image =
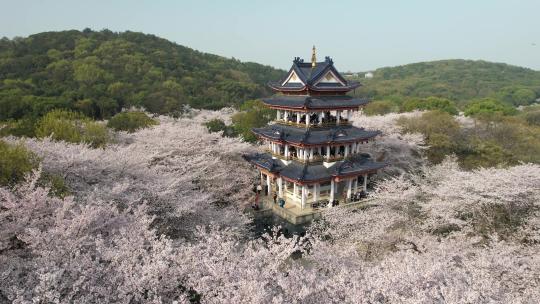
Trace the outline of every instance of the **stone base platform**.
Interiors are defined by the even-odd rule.
[[[291,203],[286,203],[284,207],[280,207],[278,204],[274,204],[272,199],[266,196],[262,196],[260,203],[260,209],[256,211],[252,211],[255,216],[268,216],[275,214],[294,225],[304,224],[321,217],[321,213],[324,208],[312,209],[314,208],[306,208],[302,209],[296,205]],[[358,206],[368,201],[370,199],[365,199],[358,201],[344,204],[342,203],[338,206],[351,207]],[[328,208],[336,208],[334,207],[325,207]]]

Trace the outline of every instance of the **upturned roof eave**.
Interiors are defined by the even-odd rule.
[[[273,90],[277,92],[300,92],[304,91],[323,92],[348,92],[361,86],[361,84],[359,83],[343,86],[327,87],[320,87],[307,84],[308,85],[304,85],[297,87],[290,87],[284,86],[274,83],[268,83],[268,86]]]
[[[382,134],[380,131],[374,131],[374,134],[366,135],[368,136],[363,136],[353,137],[349,139],[340,141],[338,140],[330,140],[315,142],[310,142],[289,140],[284,138],[280,135],[279,137],[275,136],[270,136],[259,131],[264,128],[252,128],[251,130],[259,139],[263,138],[271,141],[280,143],[289,144],[295,146],[304,146],[308,147],[329,145],[332,146],[345,144],[352,143],[360,141],[368,141]]]

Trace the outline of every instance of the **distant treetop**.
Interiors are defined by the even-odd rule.
[[[62,108],[78,111],[95,118],[109,118],[121,110],[132,106],[143,107],[152,112],[161,114],[181,112],[185,104],[195,108],[218,109],[227,106],[239,106],[243,101],[268,95],[270,90],[265,86],[269,80],[277,78],[284,72],[271,67],[249,62],[245,63],[239,61],[197,51],[152,35],[127,31],[116,33],[109,30],[95,31],[86,29],[79,31],[46,32],[19,39],[0,39],[0,120],[21,118],[25,116],[40,117],[51,109]]]

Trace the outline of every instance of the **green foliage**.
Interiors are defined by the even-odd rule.
[[[107,126],[117,131],[126,131],[131,133],[137,130],[149,127],[158,124],[158,122],[147,115],[143,112],[137,111],[131,111],[129,112],[122,112],[117,114],[108,121]]]
[[[517,110],[511,106],[508,105],[494,99],[488,98],[476,100],[467,105],[464,112],[465,116],[486,115],[491,115],[495,114],[500,115],[513,115],[517,113]]]
[[[73,143],[78,143],[82,142],[90,144],[94,148],[105,146],[109,139],[109,134],[107,128],[102,124],[92,121],[87,117],[80,113],[67,110],[53,110],[45,115],[39,122],[35,132],[37,137],[41,138],[50,136],[55,140],[61,140]]]
[[[364,113],[369,116],[378,115],[384,115],[390,113],[399,111],[398,110],[398,108],[394,102],[387,100],[377,100],[371,102],[364,107],[363,110]]]
[[[205,123],[206,128],[207,126],[208,131],[212,133],[219,132],[225,130],[227,126],[226,125],[223,120],[219,119],[213,119]]]
[[[524,117],[528,124],[538,126],[540,126],[540,110],[536,110],[536,111],[525,112]]]
[[[30,118],[24,118],[17,120],[10,120],[0,123],[0,136],[4,136],[11,135],[19,137],[35,137],[35,129],[36,119]]]
[[[81,142],[89,143],[94,148],[100,147],[104,147],[110,140],[110,136],[109,131],[106,126],[102,123],[93,121],[85,121],[83,125],[82,136]]]
[[[454,153],[457,149],[457,143],[456,141],[459,130],[459,125],[453,116],[445,112],[437,111],[425,112],[420,118],[400,118],[398,122],[402,127],[404,132],[415,133],[420,133],[424,135],[426,143],[429,145],[427,156],[430,161],[434,163],[438,163],[442,161],[446,155]]]
[[[516,106],[520,106],[529,105],[535,102],[536,96],[535,91],[529,88],[518,86],[510,86],[502,89],[493,96],[497,99],[508,104]]]
[[[43,187],[47,187],[50,188],[49,192],[49,196],[54,196],[58,197],[63,198],[70,194],[69,189],[65,183],[64,179],[61,176],[44,172],[43,172],[38,181],[39,185]]]
[[[235,129],[231,126],[227,126],[223,120],[219,119],[212,119],[204,124],[207,128],[210,133],[221,132],[223,132],[223,136],[229,137],[233,137],[237,135]]]
[[[440,162],[448,155],[453,154],[457,156],[461,166],[468,169],[497,166],[512,165],[521,161],[525,162],[540,163],[540,127],[528,123],[523,117],[488,114],[475,116],[475,123],[473,127],[461,127],[450,114],[442,112],[428,112],[417,118],[401,118],[398,122],[403,128],[403,132],[418,133],[423,134],[429,147],[426,154],[429,160],[434,163]]]
[[[540,126],[540,104],[535,104],[530,106],[522,107],[522,112],[518,115],[521,117],[530,125],[533,126]]]
[[[362,97],[369,97],[378,100],[382,100],[398,96],[403,100],[410,98],[426,98],[432,96],[447,99],[456,103],[459,109],[465,106],[470,100],[490,97],[511,105],[524,105],[534,103],[534,98],[538,98],[540,90],[540,72],[525,68],[505,64],[482,61],[462,60],[444,60],[438,61],[417,63],[394,67],[381,68],[374,71],[374,77],[370,79],[357,79],[362,82],[363,86],[356,90],[355,94]]]
[[[415,110],[439,110],[453,115],[457,115],[458,111],[454,102],[450,100],[443,98],[435,97],[431,97],[425,98],[416,99],[418,98],[408,100],[403,103],[402,107],[402,111],[409,112]]]
[[[272,94],[266,86],[267,81],[278,79],[284,71],[253,63],[243,63],[237,60],[199,52],[173,43],[155,36],[132,32],[115,33],[105,30],[98,32],[86,30],[41,33],[24,38],[0,40],[0,121],[28,117],[37,119],[54,109],[68,109],[78,111],[93,119],[108,119],[125,108],[142,106],[154,113],[178,115],[186,104],[196,108],[218,109],[227,106],[239,106],[243,101]]]
[[[262,102],[258,100],[250,100],[242,104],[240,108],[241,112],[235,114],[232,118],[233,126],[235,133],[241,136],[245,141],[254,142],[258,139],[251,131],[252,128],[262,127],[268,124],[276,115],[275,111],[264,106]]]
[[[494,140],[482,140],[475,138],[470,141],[470,149],[467,154],[462,156],[461,161],[463,167],[468,168],[489,167],[493,167],[502,164],[506,164],[513,163],[513,156]]]
[[[11,145],[1,140],[0,141],[0,186],[11,186],[23,180],[26,174],[37,168],[39,161],[36,155],[27,149],[21,144]]]

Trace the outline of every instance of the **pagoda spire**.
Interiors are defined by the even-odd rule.
[[[316,65],[316,49],[314,44],[312,50],[312,54],[311,61],[312,67],[313,69]]]

